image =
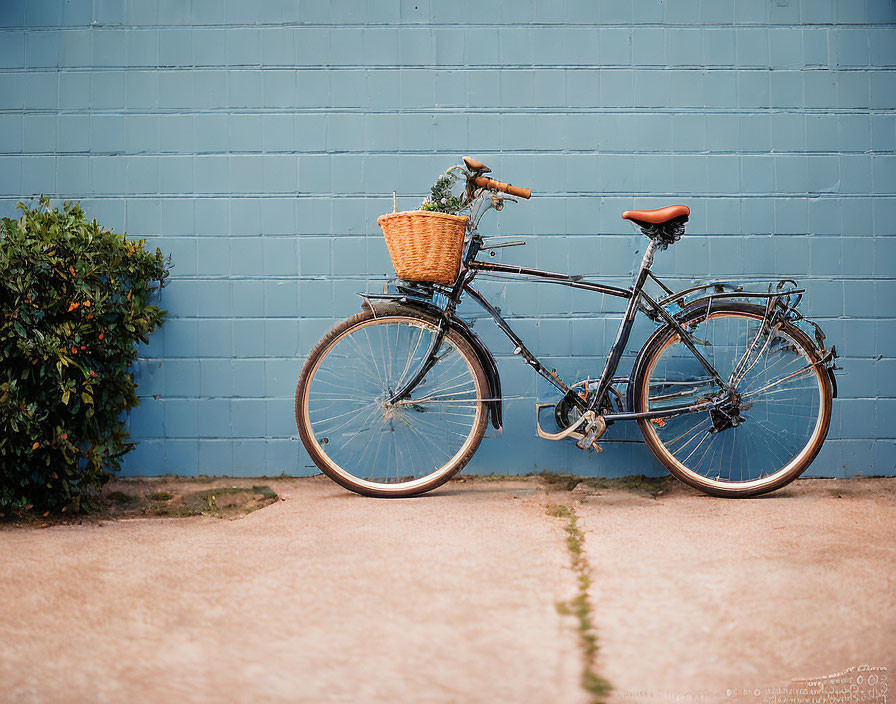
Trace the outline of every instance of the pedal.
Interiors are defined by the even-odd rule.
[[[603,435],[606,430],[606,422],[602,416],[594,416],[592,412],[592,418],[585,428],[581,438],[576,442],[576,446],[581,450],[594,449],[597,453],[602,452],[602,448],[598,445],[597,440]]]
[[[597,453],[602,453],[603,449],[602,448],[597,441],[592,441],[590,448],[582,445],[584,439],[579,441],[575,444],[579,449],[586,450],[590,449]]]

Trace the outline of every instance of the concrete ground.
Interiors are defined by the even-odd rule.
[[[808,679],[825,689],[821,702],[838,701],[837,692],[849,691],[848,701],[886,702],[886,675],[869,668],[888,668],[892,684],[896,653],[896,479],[863,479],[859,480],[801,480],[771,495],[751,500],[719,500],[684,489],[654,499],[620,491],[584,499],[578,509],[594,583],[590,592],[601,649],[598,669],[616,688],[611,701],[681,700],[808,703],[811,699],[774,699],[776,688],[803,689]]]
[[[658,700],[784,702],[769,689],[793,679],[840,675],[847,687],[864,687],[863,701],[877,701],[886,672],[847,668],[896,667],[896,480],[805,480],[762,500],[728,501],[706,497],[674,483],[656,498],[640,490],[562,489],[539,480],[454,482],[421,499],[389,501],[360,498],[323,479],[265,481],[285,499],[235,521],[204,517],[118,520],[0,530],[0,701],[19,702],[588,702],[591,696],[579,686],[584,664],[577,620],[556,607],[578,593],[567,542],[568,519],[548,516],[547,506],[568,505],[576,515],[591,583],[588,594],[599,647],[595,671],[612,683],[614,703]]]

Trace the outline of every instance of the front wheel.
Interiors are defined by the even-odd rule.
[[[438,319],[422,312],[398,307],[387,312],[364,311],[340,323],[317,344],[303,367],[296,390],[295,413],[300,438],[315,464],[330,478],[352,491],[369,496],[388,497],[413,496],[430,490],[447,481],[472,458],[484,434],[489,416],[485,402],[489,383],[474,351],[462,336],[449,329],[437,353],[436,361],[420,383],[404,398],[390,402],[394,394],[410,381],[422,366],[438,329]]]
[[[650,450],[675,477],[709,494],[728,497],[743,497],[771,492],[797,478],[816,457],[827,434],[831,416],[832,386],[816,348],[804,333],[788,322],[767,326],[764,307],[738,302],[698,306],[682,319],[682,324],[698,344],[697,348],[734,391],[725,394],[672,328],[663,329],[646,347],[633,382],[635,410],[645,412],[715,400],[719,402],[713,409],[638,421]]]

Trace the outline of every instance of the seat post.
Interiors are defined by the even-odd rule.
[[[632,296],[629,300],[622,320],[597,387],[596,392],[588,406],[589,410],[598,411],[602,400],[606,395],[619,364],[630,335],[639,304],[641,291],[646,281],[658,244],[654,239],[650,239],[633,283]]]
[[[654,255],[657,248],[657,241],[652,238],[650,238],[641,262],[639,272],[636,278],[636,287],[638,279],[639,281],[640,279],[643,286],[643,280],[646,279],[646,271],[652,267],[654,260]],[[640,276],[644,273],[644,277]]]

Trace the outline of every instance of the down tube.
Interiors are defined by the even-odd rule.
[[[503,319],[498,311],[477,291],[467,283],[464,289],[485,311],[489,313],[499,328],[511,341],[515,347],[514,353],[520,355],[527,364],[556,388],[564,394],[569,393],[569,388],[557,377],[548,372],[535,356],[530,351],[522,340]]]

